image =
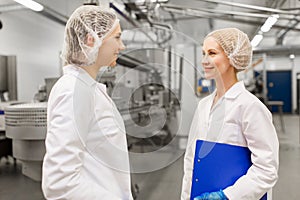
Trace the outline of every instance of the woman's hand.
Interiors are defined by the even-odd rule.
[[[221,190],[217,192],[210,192],[212,193],[207,192],[202,194],[201,195],[194,198],[194,200],[228,200],[228,198],[227,198],[222,190]]]

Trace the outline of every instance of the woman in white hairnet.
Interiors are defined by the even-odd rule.
[[[48,122],[46,142],[46,153],[44,158],[42,176],[42,187],[44,195],[47,199],[91,200],[95,199],[112,200],[125,200],[132,199],[128,154],[125,130],[123,121],[115,105],[106,92],[106,86],[95,81],[99,69],[104,66],[115,66],[118,53],[125,48],[121,40],[121,30],[118,18],[111,10],[102,8],[98,6],[82,6],[75,10],[66,24],[64,46],[62,53],[62,57],[65,63],[64,69],[64,75],[60,78],[52,89],[48,104]]]
[[[184,173],[181,198],[183,200],[190,199],[192,183],[194,160],[195,155],[196,141],[200,140],[249,148],[251,157],[250,168],[232,184],[224,188],[219,188],[214,191],[207,191],[200,194],[193,199],[196,200],[260,200],[267,192],[267,199],[271,199],[271,189],[276,183],[278,176],[278,167],[279,161],[278,150],[279,146],[276,131],[272,123],[272,118],[271,114],[264,104],[259,101],[256,97],[246,90],[243,81],[238,81],[237,72],[244,70],[249,64],[252,57],[252,48],[249,40],[246,34],[235,28],[226,28],[211,32],[204,38],[202,64],[206,78],[215,80],[216,86],[216,90],[211,94],[200,101],[194,116],[190,131],[188,144],[185,155],[184,162]],[[230,162],[231,158],[219,158]],[[214,166],[217,170],[222,168],[222,164],[219,166]],[[201,180],[204,183],[211,180]],[[197,160],[201,165],[201,159]],[[222,181],[222,175],[218,178]]]

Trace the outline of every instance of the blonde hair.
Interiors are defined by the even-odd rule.
[[[205,38],[211,37],[215,39],[217,42],[222,48],[228,57],[230,61],[230,64],[234,67],[239,71],[245,70],[248,65],[249,65],[252,58],[252,47],[248,37],[245,33],[236,28],[224,28],[226,29],[222,29],[216,30],[208,34]]]

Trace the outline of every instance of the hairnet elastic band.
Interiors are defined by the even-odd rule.
[[[116,19],[114,22],[114,23],[109,31],[103,35],[102,40],[106,39],[104,38],[106,37],[115,30],[116,27],[119,22],[119,19]]]

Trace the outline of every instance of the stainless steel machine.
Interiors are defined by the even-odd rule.
[[[0,55],[0,102],[6,101],[17,100],[17,83],[16,64],[16,56],[6,56]]]
[[[5,109],[6,136],[7,137],[13,140],[13,156],[22,162],[22,173],[32,179],[37,181],[41,181],[42,162],[45,152],[45,146],[44,141],[46,136],[47,116],[47,104],[43,102],[41,103],[30,103],[20,104],[8,106]]]
[[[175,88],[171,88],[171,83],[176,81],[180,84],[182,76],[178,73],[176,78],[171,72],[172,67],[167,56],[173,56],[163,49],[161,50],[146,49],[140,50],[121,55],[117,62],[121,65],[118,69],[120,73],[113,73],[113,71],[107,70],[99,75],[97,80],[107,85],[109,93],[116,104],[123,118],[125,123],[129,147],[131,152],[150,152],[158,150],[172,141],[178,132],[178,116],[177,114],[180,109],[181,87]]]
[[[4,108],[17,100],[17,84],[16,63],[16,56],[6,56],[0,55],[0,158],[5,157],[12,156],[12,143],[11,139],[7,138],[5,135],[5,115]]]

